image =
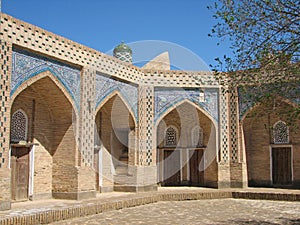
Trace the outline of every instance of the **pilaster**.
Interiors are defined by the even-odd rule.
[[[220,112],[219,110],[220,116],[220,146],[218,164],[218,188],[229,188],[230,186],[230,174],[229,155],[229,147],[230,143],[229,138],[229,124],[228,117],[229,119],[228,104],[228,91],[226,88],[222,87],[220,90],[220,108]]]
[[[87,192],[86,196],[92,197],[96,189],[96,172],[94,166],[94,139],[95,111],[95,88],[96,70],[86,67],[82,69],[81,76],[81,93],[80,97],[81,101],[80,108],[80,131],[79,135],[80,139],[79,150],[81,155],[78,170],[78,174],[79,192]],[[92,192],[89,195],[88,192]]]
[[[0,71],[0,90],[1,88],[0,97],[0,158],[0,210],[10,209],[11,205],[11,172],[9,167],[10,153],[10,112],[11,108],[10,107],[11,104],[10,95],[11,65],[12,55],[12,44],[6,40],[3,39],[3,36],[1,36],[0,43],[0,66],[1,64]],[[0,13],[0,18],[2,17]]]
[[[229,120],[230,124],[229,128],[230,142],[230,165],[231,187],[234,188],[242,188],[247,187],[247,174],[246,163],[244,160],[244,156],[243,139],[242,128],[240,125],[239,118],[238,97],[238,93],[236,89],[231,89],[229,95]]]
[[[139,87],[138,116],[139,114],[138,137],[138,161],[138,165],[139,165],[137,177],[137,186],[156,186],[157,180],[156,157],[156,151],[155,144],[156,134],[154,126],[154,87],[152,86],[141,85]]]

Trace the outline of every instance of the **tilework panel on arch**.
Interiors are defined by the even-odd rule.
[[[257,102],[258,99],[265,94],[275,92],[275,94],[294,103],[298,105],[300,105],[300,86],[299,82],[293,82],[289,83],[285,82],[286,83],[280,83],[281,86],[278,87],[274,86],[256,87],[250,86],[248,87],[238,88],[239,110],[239,115],[240,119],[242,119],[249,109],[253,107]]]
[[[122,96],[127,102],[133,112],[136,119],[137,121],[138,117],[138,90],[137,86],[134,85],[129,83],[122,82],[106,76],[104,75],[97,74],[96,77],[96,103],[95,107],[97,108],[105,98],[115,91],[119,92]]]
[[[179,102],[185,100],[189,100],[197,105],[205,111],[210,115],[217,121],[219,120],[218,113],[218,89],[214,88],[206,89],[203,90],[204,94],[204,99],[201,99],[200,93],[201,93],[199,89],[176,89],[160,88],[156,88],[155,93],[155,121],[157,121],[162,114],[170,108]]]
[[[12,55],[12,66],[11,89],[11,96],[22,83],[32,77],[41,73],[45,71],[49,71],[60,80],[60,81],[65,87],[75,102],[78,109],[80,104],[80,69],[75,68],[61,62],[38,55],[27,51],[14,48]]]

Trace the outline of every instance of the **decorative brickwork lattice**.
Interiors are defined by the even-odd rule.
[[[154,88],[151,86],[140,86],[139,89],[139,161],[141,165],[151,165],[155,163],[155,155],[153,154],[154,148],[154,141],[155,136],[154,131],[154,116],[153,118],[154,112]]]
[[[238,100],[235,91],[231,91],[230,96],[229,106],[230,108],[230,134],[231,152],[231,158],[232,162],[237,162],[238,158],[238,128],[239,130],[238,121],[239,120],[238,113],[238,107],[237,102]]]
[[[220,99],[220,124],[221,122],[220,128],[221,140],[220,159],[218,159],[222,162],[228,162],[229,158],[229,154],[228,156],[229,150],[229,144],[228,125],[228,94],[226,89],[222,88],[221,90]]]
[[[0,38],[0,65],[1,63],[0,72],[0,90],[1,88],[0,97],[0,169],[6,165],[8,161],[9,144],[10,126],[10,77],[11,69],[10,71],[11,59],[11,55],[12,47],[11,43],[4,41]]]
[[[80,138],[80,144],[81,158],[83,165],[93,167],[94,145],[94,138],[95,108],[94,102],[95,96],[95,83],[96,71],[92,69],[88,68],[84,68],[82,71],[81,88],[81,108],[80,115],[81,113],[80,120],[81,127]]]
[[[127,102],[128,104],[131,108],[137,120],[138,116],[138,111],[137,107],[138,97],[138,89],[136,85],[123,82],[107,77],[103,75],[97,74],[96,77],[96,109],[102,101],[110,94],[116,91],[118,91]]]
[[[289,143],[289,131],[288,127],[285,122],[281,121],[279,121],[275,123],[273,127],[273,138],[274,144],[285,144]]]
[[[143,73],[136,67],[123,62],[111,56],[106,55],[102,53],[52,33],[14,18],[5,14],[2,14],[1,21],[1,34],[5,40],[8,40],[14,44],[43,54],[44,55],[50,55],[53,57],[58,58],[75,65],[79,65],[83,67],[87,66],[96,70],[101,73],[107,74],[110,76],[114,76],[118,78],[138,83],[143,76]]]

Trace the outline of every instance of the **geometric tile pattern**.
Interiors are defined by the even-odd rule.
[[[118,91],[122,96],[131,108],[132,112],[133,112],[136,119],[138,119],[138,111],[137,107],[138,99],[138,90],[137,85],[119,81],[110,77],[108,77],[104,75],[97,74],[96,77],[96,90],[95,103],[96,101],[95,107],[97,108],[101,102],[105,100],[106,97],[110,94],[115,91]]]
[[[221,134],[221,142],[220,157],[220,161],[224,163],[228,162],[229,158],[229,147],[228,122],[228,94],[226,89],[225,88],[221,88],[220,101],[220,120],[221,126],[220,130]]]
[[[290,101],[298,105],[300,105],[300,83],[297,84],[297,82],[292,82],[294,83],[285,83],[280,85],[284,86],[284,90],[282,91],[281,92],[279,88],[270,87],[272,88],[266,87],[263,88],[251,86],[247,87],[242,87],[238,88],[238,92],[239,112],[239,118],[242,119],[246,112],[257,103],[257,100],[266,93],[268,93],[268,89],[274,92],[274,88],[276,91],[276,95],[281,96],[281,97]]]
[[[12,65],[11,88],[11,96],[22,83],[32,77],[41,73],[45,71],[50,71],[53,75],[57,77],[58,79],[64,86],[74,101],[79,110],[80,96],[80,70],[64,63],[35,54],[21,49],[13,48],[12,59]]]
[[[132,63],[132,54],[128,52],[117,52],[114,54],[114,58],[115,57],[124,62],[131,63]]]
[[[197,105],[205,111],[210,115],[217,121],[219,120],[218,105],[218,95],[219,89],[213,88],[206,88],[201,91],[198,89],[182,89],[184,88],[179,89],[155,88],[155,121],[157,121],[163,113],[173,106],[179,102],[186,99],[189,100]],[[204,100],[202,95],[204,94]]]

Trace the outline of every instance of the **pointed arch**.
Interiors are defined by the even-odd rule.
[[[167,115],[173,110],[179,106],[185,103],[187,103],[194,107],[201,112],[211,120],[216,130],[217,130],[218,126],[218,124],[216,120],[206,111],[198,105],[193,102],[192,101],[187,99],[182,99],[184,100],[179,101],[175,104],[169,107],[169,108],[159,115],[160,116],[156,119],[155,126],[157,128],[162,119]]]
[[[126,107],[133,119],[135,127],[137,127],[137,122],[136,118],[132,109],[125,98],[119,90],[114,90],[101,101],[96,105],[95,115],[97,115],[97,114],[106,103],[115,96],[118,96],[122,101]]]
[[[241,122],[243,122],[246,117],[254,110],[258,107],[262,105],[262,103],[260,102],[256,102],[255,104],[250,107],[249,108],[242,116],[240,119]],[[286,98],[284,98],[280,96],[276,96],[276,98],[274,98],[289,105],[292,107],[297,107],[298,105],[290,100]]]
[[[78,112],[75,101],[74,100],[71,96],[69,92],[56,76],[49,70],[47,70],[38,74],[33,77],[31,77],[25,81],[16,89],[11,97],[11,99],[12,105],[18,95],[28,87],[42,79],[47,77],[48,78],[52,81],[54,82],[54,83],[61,91],[68,100],[72,106],[73,109],[76,115],[76,118],[78,118]]]
[[[18,109],[18,110],[14,112],[11,118],[11,142],[16,143],[17,143],[20,141],[27,141],[28,131],[28,117],[26,113],[22,109]]]

